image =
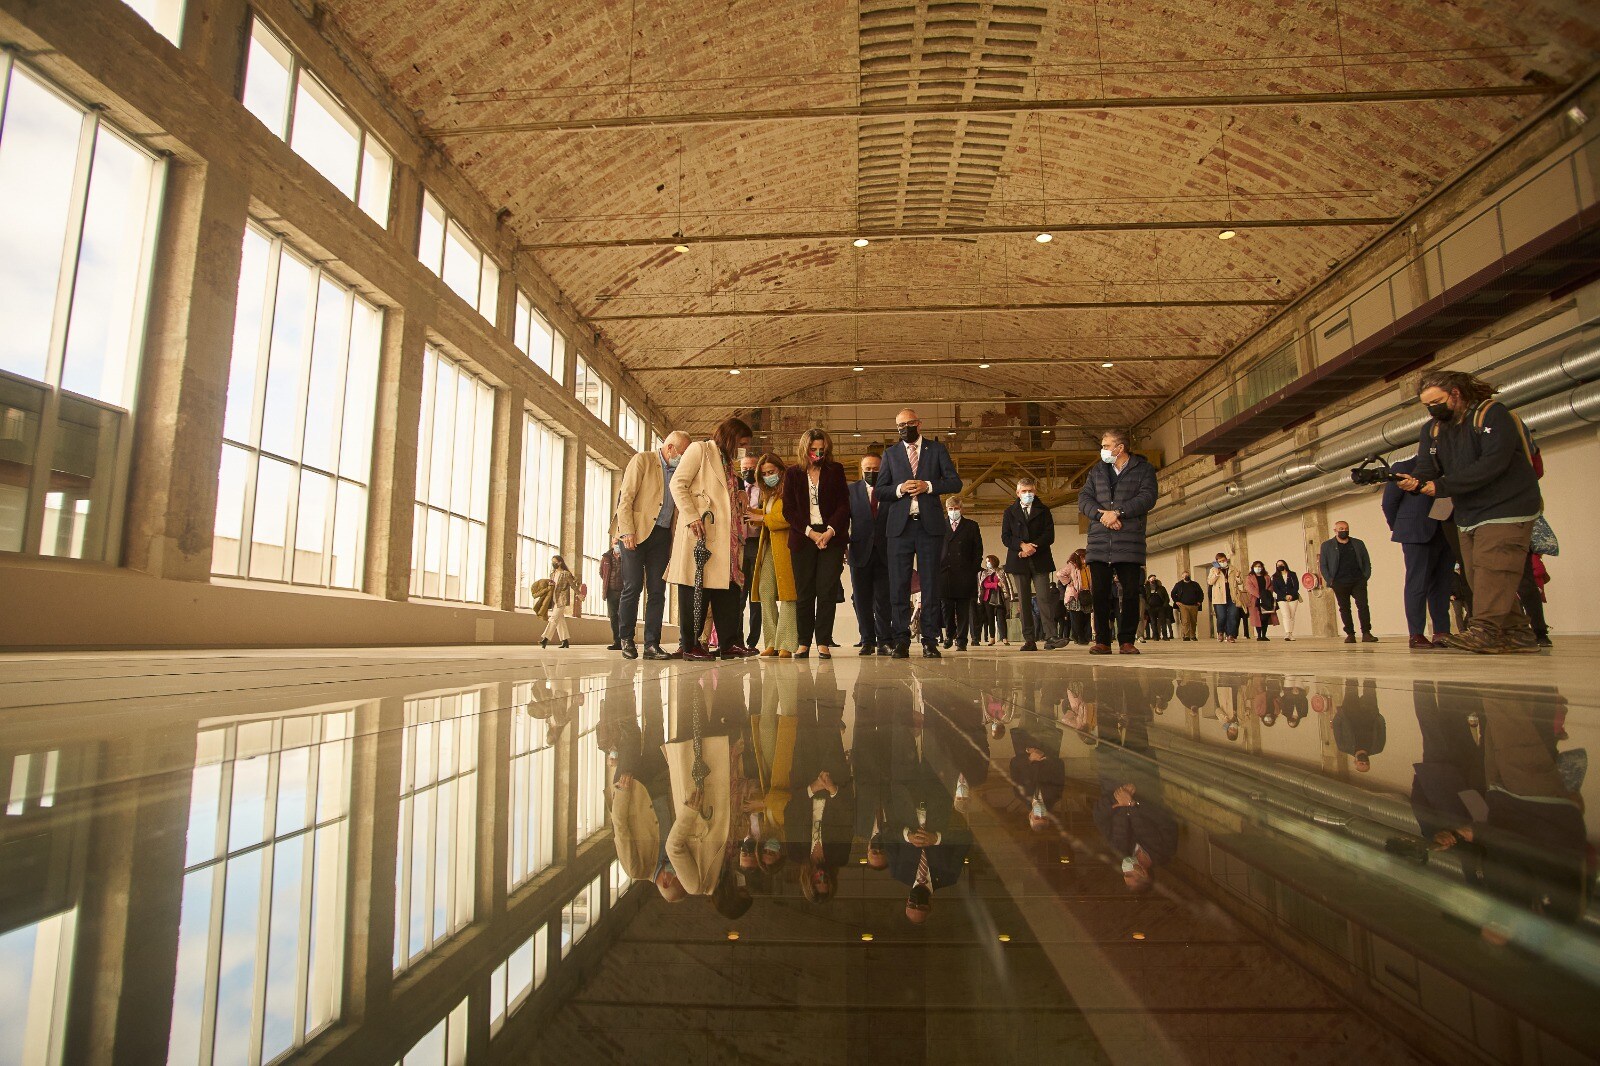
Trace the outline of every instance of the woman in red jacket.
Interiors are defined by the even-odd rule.
[[[843,466],[834,460],[831,436],[823,429],[810,429],[800,437],[796,464],[786,471],[783,486],[783,510],[790,523],[789,538],[798,602],[797,615],[799,644],[794,658],[806,659],[814,642],[820,658],[831,658],[835,612],[843,590],[841,578],[850,522],[848,487]]]

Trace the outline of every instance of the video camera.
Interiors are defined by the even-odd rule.
[[[1389,463],[1381,456],[1374,455],[1366,458],[1357,466],[1350,470],[1351,481],[1358,485],[1374,485],[1400,481],[1409,476],[1392,471]]]

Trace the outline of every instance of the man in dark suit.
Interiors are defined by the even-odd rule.
[[[963,484],[948,452],[940,442],[920,436],[921,419],[910,408],[900,411],[895,420],[900,442],[886,450],[879,479],[873,490],[881,509],[887,509],[887,540],[894,651],[895,658],[908,658],[912,612],[910,596],[913,565],[920,577],[922,613],[923,656],[939,659],[938,636],[942,630],[939,576],[947,527],[942,508],[942,496],[961,492]]]
[[[940,576],[940,588],[945,625],[944,646],[949,648],[953,641],[958,650],[967,650],[969,629],[975,642],[977,637],[974,609],[978,588],[978,573],[984,552],[981,532],[976,522],[963,516],[963,504],[959,498],[953,498],[946,503],[950,532],[946,540]]]
[[[851,515],[847,556],[851,573],[852,595],[862,642],[860,655],[889,655],[891,650],[891,622],[888,571],[887,527],[888,507],[882,505],[873,492],[880,475],[881,458],[868,454],[860,462],[861,479],[848,487]]]
[[[855,828],[856,802],[851,766],[844,749],[842,727],[843,697],[828,672],[811,680],[808,700],[802,698],[790,775],[792,791],[785,809],[785,841],[790,860],[799,866],[802,895],[811,903],[830,901],[837,888],[838,871],[848,860]]]
[[[1401,545],[1405,569],[1404,602],[1410,636],[1410,648],[1417,649],[1449,646],[1445,637],[1450,633],[1450,601],[1455,553],[1450,544],[1444,522],[1433,517],[1433,509],[1444,502],[1418,492],[1406,493],[1395,482],[1386,482],[1382,495],[1382,507],[1393,541]],[[1409,475],[1417,462],[1414,456],[1393,464],[1393,472]],[[1426,623],[1431,615],[1434,639],[1425,636]]]
[[[909,715],[899,715],[891,728],[890,826],[886,833],[890,875],[909,888],[905,911],[909,921],[921,925],[929,918],[935,893],[958,882],[974,837],[962,816],[955,811],[954,785],[947,779],[953,753],[946,750],[949,730],[942,728],[939,713],[914,701]]]
[[[1009,506],[1002,517],[1002,541],[1008,550],[1006,571],[1015,577],[1019,592],[1024,642],[1019,650],[1026,652],[1038,651],[1038,639],[1044,638],[1045,649],[1052,650],[1064,646],[1068,641],[1055,637],[1062,606],[1060,595],[1049,583],[1055,569],[1051,548],[1055,535],[1053,517],[1049,508],[1037,499],[1035,479],[1023,476],[1016,484],[1017,501]],[[1030,590],[1037,600],[1038,617],[1028,603]]]

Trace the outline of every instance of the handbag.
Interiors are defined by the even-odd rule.
[[[1558,556],[1560,551],[1558,540],[1552,528],[1544,516],[1540,515],[1535,518],[1532,525],[1529,550],[1533,553],[1548,556]]]

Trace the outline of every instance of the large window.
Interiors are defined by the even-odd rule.
[[[340,1017],[346,912],[349,801],[354,710],[345,709],[201,727],[198,734],[189,815],[168,1063],[265,1063],[304,1043]]]
[[[18,924],[8,921],[0,937],[0,974],[4,974],[6,995],[0,997],[0,1062],[55,1066],[63,1061],[68,1002],[67,989],[71,986],[77,916],[76,908]]]
[[[419,434],[411,593],[420,597],[473,602],[483,602],[491,439],[494,391],[465,368],[430,347],[426,348]]]
[[[586,360],[580,356],[575,359],[575,394],[579,402],[606,425],[611,426],[611,406],[612,390],[610,384],[593,369]]]
[[[644,451],[647,443],[645,423],[636,410],[625,401],[619,401],[619,410],[617,431],[622,440],[636,451]]]
[[[481,691],[472,691],[406,701],[396,878],[395,972],[405,969],[471,922],[474,915],[478,732]]]
[[[457,1006],[405,1054],[396,1066],[464,1066],[467,1061],[469,1000],[464,998]]]
[[[514,343],[537,366],[559,384],[564,381],[565,345],[564,339],[534,307],[530,297],[518,290],[514,327]]]
[[[7,53],[0,53],[0,266],[0,549],[116,562],[131,437],[130,417],[140,368],[154,231],[161,185],[157,160],[90,109],[67,97]]]
[[[602,714],[602,704],[607,679],[605,675],[578,677],[579,694],[577,750],[577,798],[574,816],[576,839],[580,845],[606,827],[609,774],[606,749],[599,743],[596,733]]]
[[[549,576],[551,557],[560,553],[564,496],[565,439],[531,415],[525,415],[523,443],[521,505],[518,545],[517,607],[532,607],[531,585],[534,580]]]
[[[565,958],[573,945],[577,943],[599,919],[602,902],[602,880],[597,876],[565,906],[562,913],[561,943],[560,948],[561,957]]]
[[[601,583],[600,562],[609,547],[611,521],[613,514],[613,489],[614,471],[591,457],[586,458],[582,567],[582,579],[589,591],[583,605],[585,612],[602,617],[606,611],[606,603]]]
[[[182,23],[184,11],[184,0],[125,0],[131,8],[148,22],[160,33],[175,45],[180,43]]]
[[[243,105],[367,214],[387,229],[394,164],[390,153],[365,130],[322,82],[303,65],[287,44],[257,18],[252,23],[243,91]]]
[[[514,891],[550,865],[553,858],[555,826],[555,747],[549,720],[533,716],[533,702],[540,696],[532,682],[518,682],[514,688],[514,709],[511,728],[509,820],[508,891]]]
[[[383,313],[279,241],[252,225],[246,229],[224,427],[212,570],[216,574],[351,589],[361,588],[373,422]]]
[[[496,321],[499,279],[499,268],[468,235],[465,229],[447,213],[443,206],[431,193],[424,190],[423,209],[418,249],[419,260],[492,324]]]

